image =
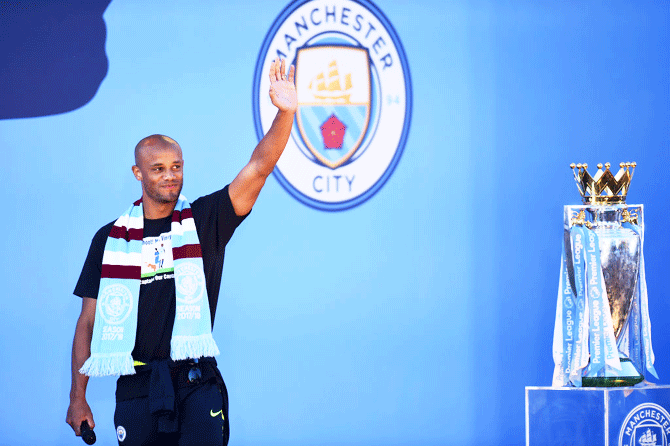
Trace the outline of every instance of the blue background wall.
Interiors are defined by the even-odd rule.
[[[377,5],[394,25],[410,62],[414,100],[411,131],[402,159],[386,185],[369,201],[349,211],[330,213],[311,209],[294,200],[273,178],[268,181],[253,212],[230,241],[214,333],[222,351],[219,362],[231,396],[231,445],[361,445],[524,444],[524,385],[550,385],[552,372],[551,345],[562,236],[562,206],[580,201],[568,163],[638,161],[628,202],[645,204],[647,272],[653,337],[661,383],[670,379],[666,258],[670,256],[668,163],[670,104],[670,9],[667,2],[400,1],[378,0]],[[13,40],[7,20],[18,20],[7,4],[0,5],[0,48],[2,55],[0,109],[5,119],[0,121],[0,151],[3,161],[0,277],[2,292],[0,366],[0,444],[80,444],[64,421],[70,384],[70,349],[81,300],[71,295],[93,234],[141,194],[130,170],[134,144],[149,133],[165,133],[180,142],[186,159],[184,195],[194,198],[226,185],[244,165],[256,143],[251,106],[253,69],[265,34],[286,4],[277,1],[177,2],[114,0],[90,8],[43,11],[42,25],[15,26],[39,31]],[[54,57],[32,88],[20,90],[23,67],[11,62],[49,36],[69,43],[85,25],[84,39],[96,39],[102,29],[108,66],[95,43]],[[116,444],[112,421],[115,379],[106,377],[89,382],[88,399],[95,415],[99,445]],[[50,116],[28,118],[17,101],[52,106]],[[58,88],[48,74],[70,69],[72,82]],[[78,94],[78,104],[57,99]],[[41,94],[44,82],[55,87]]]

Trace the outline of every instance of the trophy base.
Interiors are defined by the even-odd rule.
[[[633,386],[643,381],[644,377],[639,373],[628,357],[620,357],[621,371],[608,369],[606,372],[606,376],[584,376],[582,379],[582,387],[622,387]]]
[[[526,407],[526,446],[638,446],[645,445],[644,437],[653,437],[646,444],[668,445],[670,411],[670,385],[641,385],[625,388],[526,387],[525,397]],[[656,443],[652,440],[656,435]]]

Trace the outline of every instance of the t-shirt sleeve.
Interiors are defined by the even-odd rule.
[[[197,230],[201,245],[205,243],[210,244],[215,247],[218,252],[224,249],[236,229],[249,214],[243,216],[239,216],[235,213],[229,193],[229,184],[222,189],[209,195],[198,198],[191,205]]]
[[[101,274],[102,259],[107,238],[113,225],[113,221],[99,230],[94,236],[77,284],[73,293],[80,297],[96,298],[97,299]]]

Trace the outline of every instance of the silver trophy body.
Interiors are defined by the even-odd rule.
[[[582,379],[582,385],[586,387],[599,387],[630,386],[641,382],[644,378],[628,358],[628,325],[639,279],[642,241],[638,233],[621,225],[631,214],[636,216],[640,226],[642,219],[642,205],[633,205],[617,204],[615,205],[591,205],[565,206],[564,218],[566,250],[568,254],[568,272],[572,287],[575,288],[574,270],[571,259],[569,231],[580,214],[585,217],[585,221],[597,235],[601,262],[614,334],[622,368],[621,372],[607,369],[598,376],[589,376],[588,372]]]

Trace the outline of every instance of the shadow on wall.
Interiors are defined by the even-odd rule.
[[[0,1],[0,119],[6,119],[45,116],[68,112],[83,106],[93,98],[107,73],[108,63],[105,51],[106,27],[102,16],[111,0],[68,1],[21,1]]]

